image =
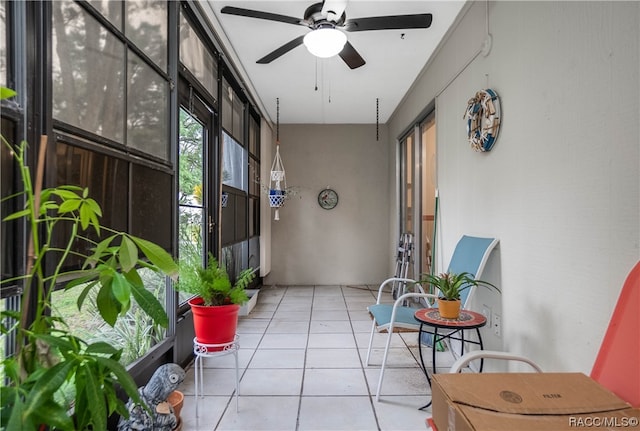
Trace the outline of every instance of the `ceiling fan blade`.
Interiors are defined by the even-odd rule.
[[[351,44],[347,41],[344,47],[339,55],[343,60],[349,67],[351,69],[355,69],[362,66],[366,63],[364,60]]]
[[[248,9],[240,8],[230,6],[226,6],[221,9],[221,13],[234,15],[280,22],[297,25],[308,26],[298,18],[282,15],[266,12],[252,10]]]
[[[293,49],[302,44],[303,42],[304,34],[298,37],[283,45],[265,56],[257,61],[257,63],[262,64],[267,64],[278,58]]]
[[[432,14],[426,12],[425,14],[403,15],[391,16],[371,17],[350,19],[345,22],[344,29],[350,32],[358,31],[381,30],[400,29],[423,28],[430,28],[432,21]]]

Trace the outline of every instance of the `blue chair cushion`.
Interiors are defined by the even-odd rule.
[[[390,322],[393,306],[392,304],[376,304],[368,307],[368,309],[376,322],[377,326],[388,325]],[[416,330],[419,328],[419,323],[415,320],[414,315],[417,308],[405,307],[398,307],[396,313],[394,325],[397,323],[402,325],[403,327],[410,326]]]

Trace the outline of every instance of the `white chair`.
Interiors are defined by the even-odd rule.
[[[417,308],[406,302],[410,299],[422,307],[430,306],[430,301],[435,300],[437,295],[426,293],[420,284],[416,280],[405,278],[394,278],[386,279],[379,287],[376,304],[367,308],[373,320],[366,360],[366,365],[370,365],[370,358],[373,340],[376,331],[388,333],[383,356],[375,401],[379,401],[387,358],[393,332],[418,332],[420,326],[413,316]],[[498,239],[475,237],[464,235],[457,244],[449,264],[448,272],[457,273],[467,272],[476,278],[480,278],[490,254],[498,243]],[[384,289],[397,283],[401,282],[414,287],[415,292],[410,292],[401,296],[392,304],[382,304]],[[475,291],[475,285],[464,290],[461,296],[462,307],[465,308]]]

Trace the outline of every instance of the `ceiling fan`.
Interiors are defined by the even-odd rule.
[[[432,14],[428,13],[418,14],[371,17],[347,19],[344,10],[346,6],[346,0],[325,0],[322,2],[313,4],[307,8],[302,19],[278,14],[228,6],[222,8],[221,13],[280,22],[308,27],[312,31],[294,39],[271,52],[256,62],[260,64],[267,64],[285,54],[303,43],[311,53],[319,57],[330,57],[337,54],[352,69],[363,66],[365,61],[347,39],[342,30],[349,32],[379,30],[429,28],[432,21]]]

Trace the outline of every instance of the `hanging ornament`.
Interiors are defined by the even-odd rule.
[[[275,208],[274,220],[279,220],[279,209],[284,205],[287,195],[286,174],[279,150],[280,145],[279,136],[279,99],[278,97],[277,102],[276,142],[276,154],[271,168],[269,192],[269,201],[270,207]]]

